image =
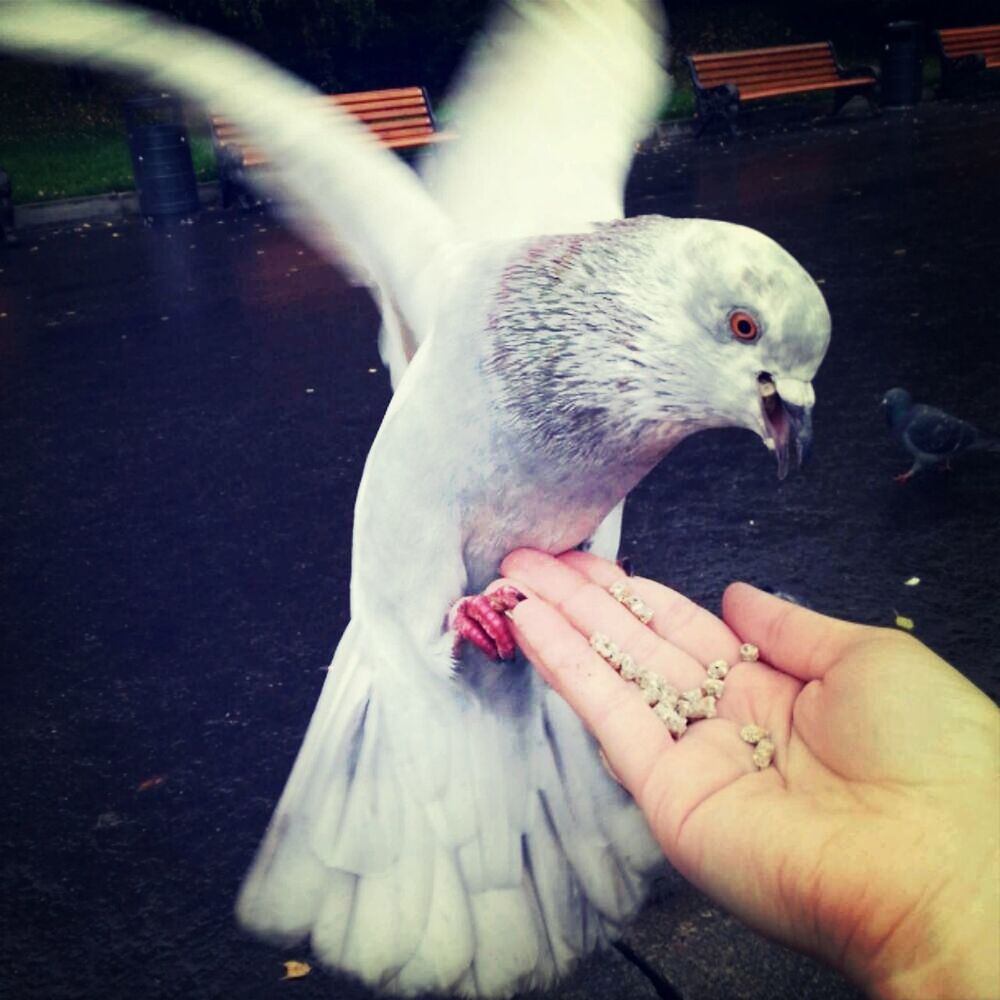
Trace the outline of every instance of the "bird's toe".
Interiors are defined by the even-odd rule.
[[[469,641],[492,660],[510,660],[515,656],[516,646],[509,624],[503,613],[516,605],[524,596],[513,587],[505,586],[489,593],[470,596],[460,599],[453,607],[450,614],[450,626],[456,637],[455,645],[457,653],[463,641]]]

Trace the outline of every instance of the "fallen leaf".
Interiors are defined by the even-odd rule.
[[[919,585],[921,581],[919,577],[913,576],[904,581],[904,586],[912,587]]]
[[[912,631],[914,628],[914,621],[911,619],[902,615],[895,611],[895,625],[898,627],[907,631]]]
[[[307,975],[311,972],[311,967],[308,963],[298,961],[291,960],[283,962],[287,974],[281,978],[284,980],[301,978]]]
[[[166,779],[166,775],[155,775],[146,779],[139,784],[137,788],[137,792],[144,792],[156,787],[164,783]]]
[[[103,829],[116,827],[120,825],[124,822],[118,814],[112,811],[108,811],[99,815],[95,824],[94,829]]]

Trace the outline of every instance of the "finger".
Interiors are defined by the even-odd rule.
[[[517,643],[545,680],[581,718],[602,746],[615,773],[631,792],[643,785],[659,757],[672,749],[673,740],[661,721],[648,707],[635,686],[624,681],[591,649],[587,640],[555,609],[544,601],[528,597],[509,613]]]
[[[828,669],[841,658],[847,648],[865,637],[866,627],[825,616],[783,600],[744,583],[734,583],[729,586],[723,596],[723,620],[740,636],[758,646],[763,658],[774,667],[804,681],[822,678]]]
[[[539,673],[581,718],[603,748],[610,767],[649,815],[654,811],[666,827],[665,838],[671,841],[685,818],[701,802],[736,779],[756,772],[748,748],[739,740],[733,723],[720,719],[703,720],[690,725],[685,735],[675,742],[663,724],[640,696],[637,688],[617,675],[589,646],[588,642],[551,604],[529,597],[509,612],[517,641]]]
[[[654,581],[639,577],[626,578],[624,572],[615,564],[584,552],[572,551],[559,556],[560,562],[572,568],[605,590],[616,582],[625,582],[629,590],[639,596],[653,611],[653,617],[649,624],[659,635],[704,664],[719,658],[725,659],[731,664],[737,660],[740,640],[723,621],[685,596]]]
[[[699,687],[705,680],[705,670],[700,661],[664,640],[659,634],[643,623],[607,592],[606,588],[597,584],[561,560],[534,550],[519,550],[505,559],[501,567],[508,579],[522,585],[559,610],[582,636],[589,637],[595,633],[604,633],[643,666],[660,674],[671,684],[683,691]]]
[[[764,663],[742,663],[739,651],[743,640],[723,621],[685,596],[658,583],[641,577],[624,578],[620,569],[614,564],[589,554],[575,551],[561,554],[559,562],[578,571],[603,589],[622,580],[655,612],[647,628],[652,628],[673,647],[684,651],[703,666],[721,658],[731,666],[725,684],[725,691],[717,705],[718,714],[742,724],[756,723],[768,728],[781,746],[785,745],[790,729],[790,705],[798,691],[798,685],[783,673],[772,670]],[[694,680],[691,686],[703,683],[706,668],[702,666],[700,680]]]

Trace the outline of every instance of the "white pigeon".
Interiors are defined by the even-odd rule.
[[[635,147],[665,94],[658,27],[649,5],[618,0],[538,0],[516,4],[474,51],[453,103],[459,139],[440,148],[421,179],[305,86],[243,48],[134,10],[105,4],[0,0],[0,45],[44,58],[83,59],[185,94],[238,122],[276,165],[262,181],[270,192],[297,204],[296,226],[335,259],[345,246],[376,288],[385,320],[383,351],[398,387],[368,458],[357,498],[351,580],[351,622],[341,639],[298,759],[237,903],[242,924],[283,943],[309,938],[317,958],[389,992],[410,995],[428,991],[494,998],[548,985],[581,957],[617,937],[637,911],[660,854],[633,801],[604,771],[592,737],[520,656],[496,663],[478,648],[507,656],[507,636],[466,600],[495,578],[500,558],[519,545],[559,552],[591,541],[607,517],[598,550],[614,555],[622,499],[676,442],[705,427],[752,428],[777,454],[781,475],[809,443],[812,380],[828,345],[830,318],[821,293],[799,264],[765,235],[723,222],[652,217],[623,220],[623,187]],[[402,331],[420,346],[412,360],[394,337]],[[475,640],[457,645],[452,623]]]

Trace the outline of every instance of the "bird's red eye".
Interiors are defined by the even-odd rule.
[[[759,329],[756,319],[748,312],[741,310],[736,310],[729,316],[729,325],[734,338],[743,341],[753,341],[758,337]]]

